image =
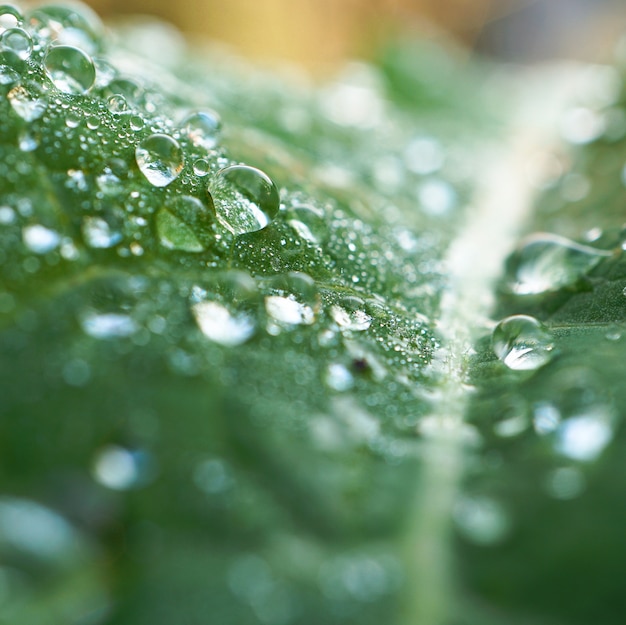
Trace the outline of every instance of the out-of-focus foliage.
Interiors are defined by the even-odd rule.
[[[457,384],[446,364],[451,353],[468,347],[454,341],[443,301],[456,289],[447,253],[471,229],[490,144],[501,141],[510,100],[483,86],[492,78],[484,67],[462,71],[441,51],[398,44],[376,67],[354,64],[329,85],[313,90],[304,80],[259,73],[214,51],[187,50],[162,24],[143,22],[121,28],[112,44],[97,17],[76,5],[20,12],[0,6],[0,379],[3,385],[0,406],[0,623],[30,625],[81,623],[288,625],[411,623],[422,617],[440,623],[588,622],[600,610],[605,622],[619,622],[620,509],[612,501],[619,488],[619,414],[625,400],[617,389],[621,314],[620,251],[619,222],[612,211],[621,194],[618,131],[607,125],[552,182],[534,224],[588,242],[580,247],[549,236],[538,254],[512,256],[499,303],[501,316],[526,313],[541,319],[503,324],[495,344],[503,363],[479,337],[475,355],[453,354],[470,373]],[[422,522],[438,504],[420,490],[449,492],[454,480],[440,483],[432,470],[451,456],[466,468],[467,481],[431,526]],[[470,396],[469,422],[461,439],[436,456],[448,418],[458,424]],[[450,614],[411,601],[432,575]],[[416,554],[416,545],[433,542],[453,559],[453,571]],[[576,114],[618,123],[620,107],[611,100]],[[603,185],[596,185],[596,163],[614,158]],[[575,213],[571,203],[601,205],[601,214]],[[463,398],[441,415],[452,390]],[[466,319],[477,337],[483,320]],[[600,186],[618,199],[602,203]],[[609,70],[604,83],[622,84]],[[564,601],[578,582],[586,588]],[[531,264],[520,274],[517,257]]]

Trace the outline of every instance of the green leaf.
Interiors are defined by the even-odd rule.
[[[377,67],[354,64],[325,87],[250,69],[217,50],[181,50],[176,37],[154,22],[126,23],[110,42],[92,12],[74,5],[11,15],[33,40],[29,55],[3,47],[0,68],[0,377],[1,381],[0,622],[31,625],[79,623],[168,624],[174,623],[424,625],[505,623],[620,622],[620,575],[619,438],[622,289],[618,200],[621,196],[616,134],[572,153],[572,172],[561,173],[531,215],[532,193],[518,169],[528,125],[492,70],[477,64],[468,72],[446,52],[410,42],[392,46]],[[581,241],[592,227],[603,231],[538,263],[560,279],[547,292],[520,295],[504,272],[516,271],[513,250],[524,223]],[[546,342],[544,367],[509,368],[495,357],[486,331],[494,318],[526,313],[544,322],[532,339]],[[571,199],[587,178],[593,182],[587,199]],[[595,188],[601,172],[615,205]]]

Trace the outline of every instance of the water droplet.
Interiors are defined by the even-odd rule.
[[[426,175],[431,174],[437,171],[442,167],[444,160],[444,153],[440,142],[431,137],[417,137],[410,142],[405,151],[404,158],[407,168],[411,171],[420,175]]]
[[[93,60],[84,52],[77,48],[69,46],[54,46],[49,49],[44,60],[44,66],[52,82],[60,91],[71,94],[84,94],[94,85],[96,75]]]
[[[193,165],[193,170],[196,176],[203,177],[207,175],[209,171],[210,166],[207,160],[203,159],[197,159]]]
[[[128,112],[128,104],[124,96],[118,94],[114,94],[108,99],[107,104],[109,111],[115,114],[120,114]]]
[[[331,306],[330,311],[331,316],[335,323],[342,329],[352,331],[362,331],[366,330],[371,326],[372,318],[364,309],[365,305],[364,301],[360,298],[355,296],[348,296],[343,298],[338,305]]]
[[[574,460],[590,462],[596,459],[613,438],[613,430],[608,415],[603,409],[596,412],[589,412],[563,420],[556,431],[556,440],[555,447],[556,451],[569,458]]]
[[[331,363],[328,367],[324,376],[324,380],[328,387],[339,392],[344,392],[351,389],[354,385],[354,378],[350,371],[342,364],[338,363]]]
[[[510,520],[505,510],[501,504],[490,498],[481,496],[463,497],[456,505],[454,511],[455,520],[459,529],[464,536],[472,542],[482,546],[494,545],[505,539],[510,530]]]
[[[5,225],[11,224],[15,221],[16,217],[14,209],[8,206],[0,206],[0,224]]]
[[[272,180],[263,172],[256,168],[244,165],[233,165],[220,170],[210,184],[210,190],[214,204],[217,218],[222,225],[236,236],[260,230],[266,227],[278,213],[280,205],[280,200],[278,192]]]
[[[91,248],[102,249],[110,248],[120,242],[122,238],[122,234],[116,230],[103,218],[96,216],[88,216],[83,218],[81,231],[86,244]]]
[[[22,16],[19,10],[15,6],[3,4],[5,5],[0,5],[0,34],[6,30],[18,27],[22,22]]]
[[[493,332],[492,339],[492,348],[497,357],[510,368],[516,370],[534,370],[544,365],[552,359],[554,346],[551,333],[546,327],[533,317],[522,315],[515,315],[505,319],[498,323]]]
[[[19,59],[23,61],[30,57],[33,47],[32,41],[28,33],[24,30],[20,28],[11,28],[4,31],[0,36],[0,51],[12,54]]]
[[[306,274],[298,272],[290,272],[290,273],[274,277],[267,282],[271,293],[265,299],[266,311],[274,320],[287,325],[309,325],[314,323],[316,312],[319,308],[319,295],[314,280]]]
[[[0,64],[0,85],[11,85],[15,83],[19,80],[19,75],[17,71],[11,67],[4,64]]]
[[[507,282],[511,292],[522,295],[538,294],[559,289],[573,284],[595,267],[602,258],[612,256],[613,252],[582,245],[556,235],[540,233],[531,236],[524,240],[518,249],[507,259]]]
[[[47,107],[47,100],[40,87],[35,82],[30,82],[25,85],[19,85],[13,88],[7,95],[13,110],[23,119],[28,122],[34,121],[42,116]]]
[[[55,5],[40,6],[28,15],[28,20],[31,30],[44,40],[58,44],[74,46],[84,50],[91,55],[98,50],[103,27],[96,13],[84,4],[74,2],[71,7]]]
[[[183,131],[194,145],[208,151],[215,147],[217,144],[221,123],[219,116],[213,111],[204,111],[196,112],[189,115],[181,124]]]
[[[91,130],[95,130],[99,128],[100,124],[100,120],[98,116],[96,115],[91,115],[87,117],[86,126]]]
[[[545,435],[555,431],[561,421],[561,415],[559,410],[555,405],[550,402],[538,402],[533,409],[533,426],[536,432],[540,435]]]
[[[129,315],[118,313],[103,313],[91,311],[81,316],[80,321],[81,326],[84,332],[93,338],[103,340],[122,337],[127,337],[136,333],[139,329],[135,321]]]
[[[24,130],[19,134],[18,141],[19,149],[24,152],[30,152],[35,150],[39,145],[39,139],[37,136],[26,130]]]
[[[184,165],[183,152],[178,142],[170,136],[163,134],[153,134],[139,143],[135,150],[136,162],[141,172],[154,187],[165,187],[175,180],[181,172]]]
[[[124,491],[142,486],[149,482],[154,474],[153,458],[144,451],[138,450],[132,451],[118,445],[110,445],[100,450],[96,455],[93,463],[92,472],[95,480],[104,486],[113,490]]]
[[[440,216],[448,214],[455,206],[457,202],[457,196],[455,190],[448,182],[438,179],[432,179],[424,182],[418,187],[418,193],[417,193],[419,204],[426,214],[433,216]]]
[[[299,302],[291,297],[275,296],[267,296],[265,299],[265,305],[267,313],[276,321],[289,325],[297,325],[302,324],[309,325],[314,322],[314,314],[311,308]]]
[[[211,340],[224,346],[235,346],[244,343],[253,335],[255,327],[253,319],[245,313],[232,313],[223,305],[214,301],[203,301],[192,306],[192,313],[202,333]]]
[[[22,233],[23,241],[30,250],[37,254],[44,254],[53,250],[59,245],[61,238],[58,233],[41,225],[37,224],[24,227]]]
[[[65,123],[67,127],[72,129],[77,128],[80,124],[82,120],[82,116],[80,110],[71,110],[66,114]]]
[[[131,130],[135,131],[136,132],[142,130],[144,126],[144,121],[142,117],[137,115],[132,115],[129,121],[129,122]]]
[[[157,214],[156,219],[156,227],[160,242],[165,247],[169,249],[191,252],[201,252],[205,249],[194,233],[190,226],[185,223],[166,209],[162,208]]]

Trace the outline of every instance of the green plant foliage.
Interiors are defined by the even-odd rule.
[[[621,498],[619,417],[626,400],[619,384],[624,277],[617,200],[621,192],[618,132],[606,129],[577,150],[540,200],[533,227],[583,241],[576,245],[554,236],[528,252],[495,251],[487,269],[478,258],[486,250],[473,228],[492,223],[492,213],[478,206],[489,182],[485,173],[503,153],[506,97],[493,95],[493,74],[478,66],[470,78],[443,52],[405,43],[389,50],[378,68],[356,64],[324,88],[247,68],[219,51],[186,50],[162,23],[126,23],[111,36],[88,8],[74,5],[26,11],[0,6],[0,375],[0,623],[27,625],[220,623],[234,625],[573,623],[620,622]],[[494,318],[533,315],[500,324],[494,350],[484,331],[494,277],[503,274]],[[617,118],[618,102],[595,102],[588,116]],[[603,193],[595,185],[597,161],[613,163],[601,169]],[[430,81],[427,60],[440,72]],[[535,284],[523,295],[515,284]]]

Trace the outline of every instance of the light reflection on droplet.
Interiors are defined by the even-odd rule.
[[[192,305],[192,313],[202,333],[211,340],[219,344],[227,346],[235,346],[244,343],[254,334],[255,326],[253,319],[245,313],[232,313],[223,305],[214,301],[204,301]]]

